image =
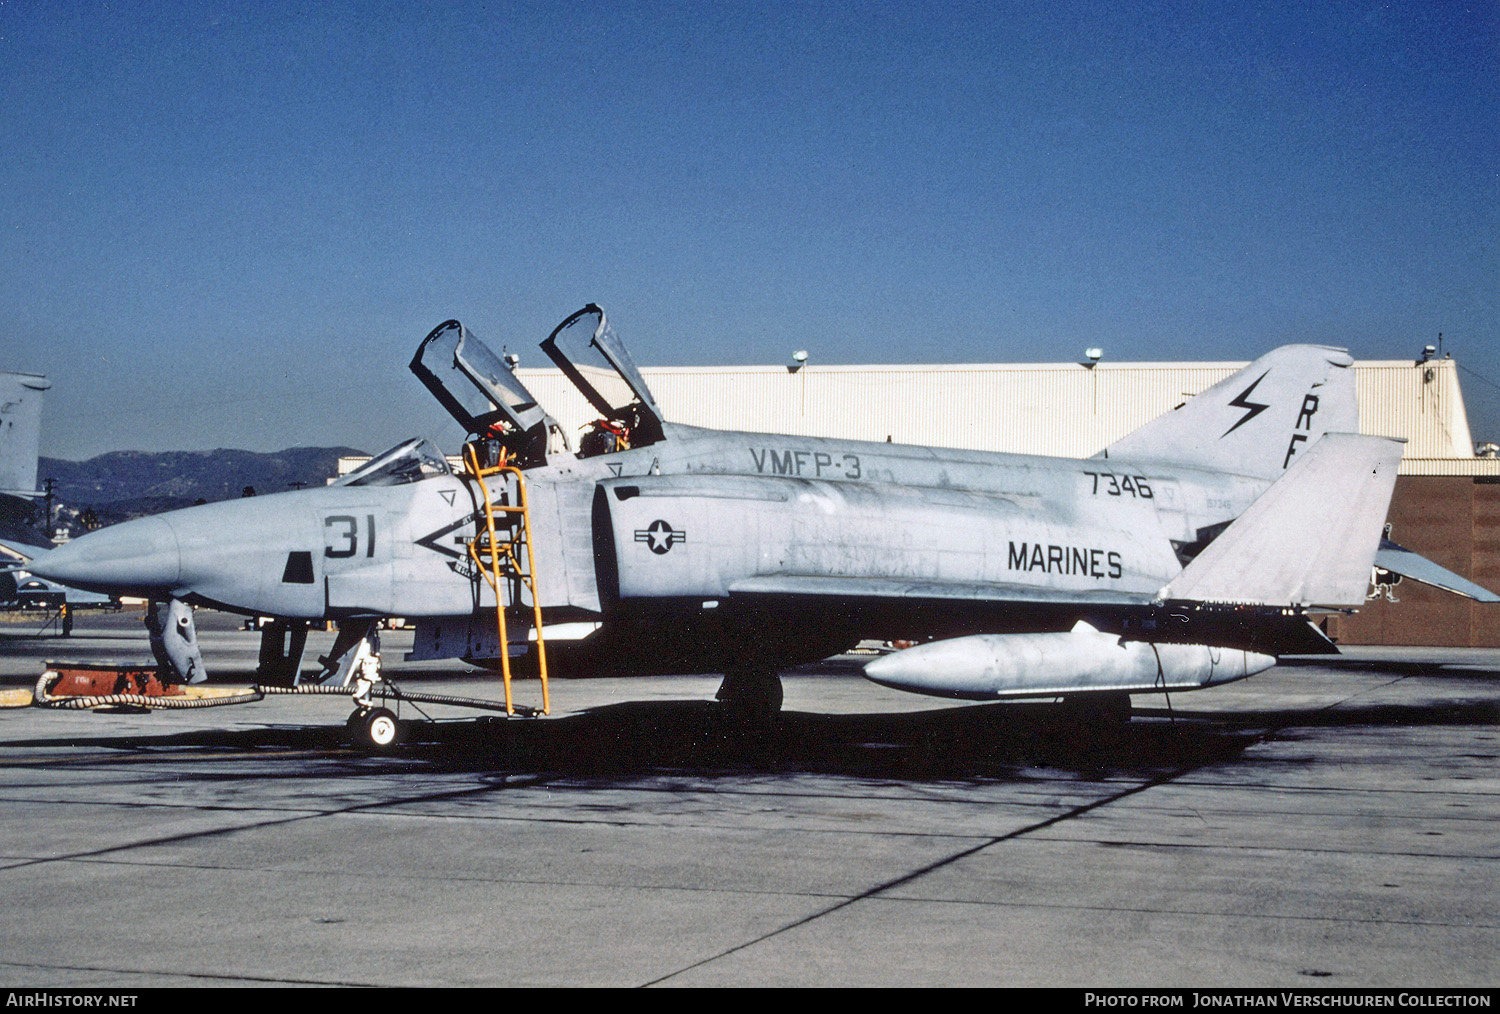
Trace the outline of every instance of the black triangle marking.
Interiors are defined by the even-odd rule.
[[[483,515],[481,511],[459,518],[459,519],[430,533],[422,538],[416,540],[416,544],[446,556],[455,557],[462,557],[466,555],[450,545],[446,545],[441,541],[444,537],[472,523]]]

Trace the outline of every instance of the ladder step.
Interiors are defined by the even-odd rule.
[[[464,459],[469,476],[475,480],[484,499],[484,512],[476,517],[476,535],[469,547],[471,556],[495,592],[497,629],[505,690],[506,709],[511,713],[537,714],[537,710],[516,705],[512,699],[509,661],[512,655],[526,655],[530,649],[529,632],[542,623],[540,602],[533,571],[534,559],[530,546],[530,527],[524,476],[502,452],[498,466],[480,467],[478,447],[471,443],[464,446]],[[510,596],[517,605],[523,592],[530,592],[534,623],[530,626],[518,617],[514,625],[518,639],[508,628],[504,598],[500,586],[502,581],[518,583]],[[536,648],[543,703],[540,713],[550,712],[545,643],[538,629]],[[503,473],[514,476],[514,505],[508,483],[503,486],[500,503],[492,499],[485,478]]]

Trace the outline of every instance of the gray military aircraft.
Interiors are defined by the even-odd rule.
[[[162,666],[184,682],[203,679],[190,604],[279,617],[262,648],[263,671],[298,679],[307,622],[337,620],[340,635],[317,680],[369,677],[379,617],[416,618],[414,658],[452,658],[568,668],[583,673],[720,672],[725,707],[757,715],[781,705],[780,668],[831,656],[865,639],[917,642],[866,666],[870,679],[904,690],[962,698],[1093,697],[1128,714],[1130,694],[1189,690],[1241,678],[1271,666],[1279,654],[1337,651],[1312,621],[1321,611],[1353,609],[1364,601],[1374,563],[1492,601],[1496,596],[1380,539],[1401,453],[1400,441],[1358,434],[1352,359],[1339,348],[1283,346],[1086,460],[711,430],[669,423],[599,307],[590,304],[561,323],[541,346],[600,415],[576,450],[507,366],[458,321],[444,322],[422,341],[410,368],[471,436],[460,470],[426,440],[409,440],[328,486],[189,508],[92,532],[33,561],[32,572],[87,589],[149,597],[153,643]]]

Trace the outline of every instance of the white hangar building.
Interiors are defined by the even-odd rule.
[[[1084,458],[1244,367],[1247,363],[1102,363],[1094,364],[1001,364],[810,366],[645,367],[640,370],[669,421],[705,427]],[[1402,475],[1500,475],[1500,459],[1476,459],[1454,359],[1355,362],[1361,432],[1407,439]],[[558,370],[551,368],[520,368],[516,375],[577,444],[577,435],[597,414]]]

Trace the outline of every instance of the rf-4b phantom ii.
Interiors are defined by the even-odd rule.
[[[599,415],[576,448],[501,359],[456,320],[439,325],[421,344],[409,367],[469,434],[458,470],[426,439],[405,441],[328,486],[203,505],[107,527],[37,556],[32,572],[82,589],[148,598],[152,645],[165,679],[189,684],[206,678],[190,605],[276,618],[262,644],[262,676],[345,685],[379,682],[377,621],[394,615],[415,620],[413,659],[461,658],[504,670],[509,711],[511,667],[543,675],[563,669],[579,674],[723,673],[717,697],[729,714],[765,718],[781,707],[780,669],[829,657],[868,639],[913,645],[867,663],[865,676],[890,688],[961,699],[1060,698],[1097,700],[1102,714],[1129,714],[1130,695],[1192,690],[1239,679],[1271,667],[1279,654],[1336,653],[1314,618],[1363,603],[1374,565],[1493,602],[1497,596],[1381,538],[1402,448],[1399,440],[1358,434],[1352,359],[1340,348],[1285,345],[1085,460],[705,429],[668,422],[600,307],[592,304],[566,318],[540,346]],[[300,673],[307,624],[333,620],[339,635],[320,672]]]

